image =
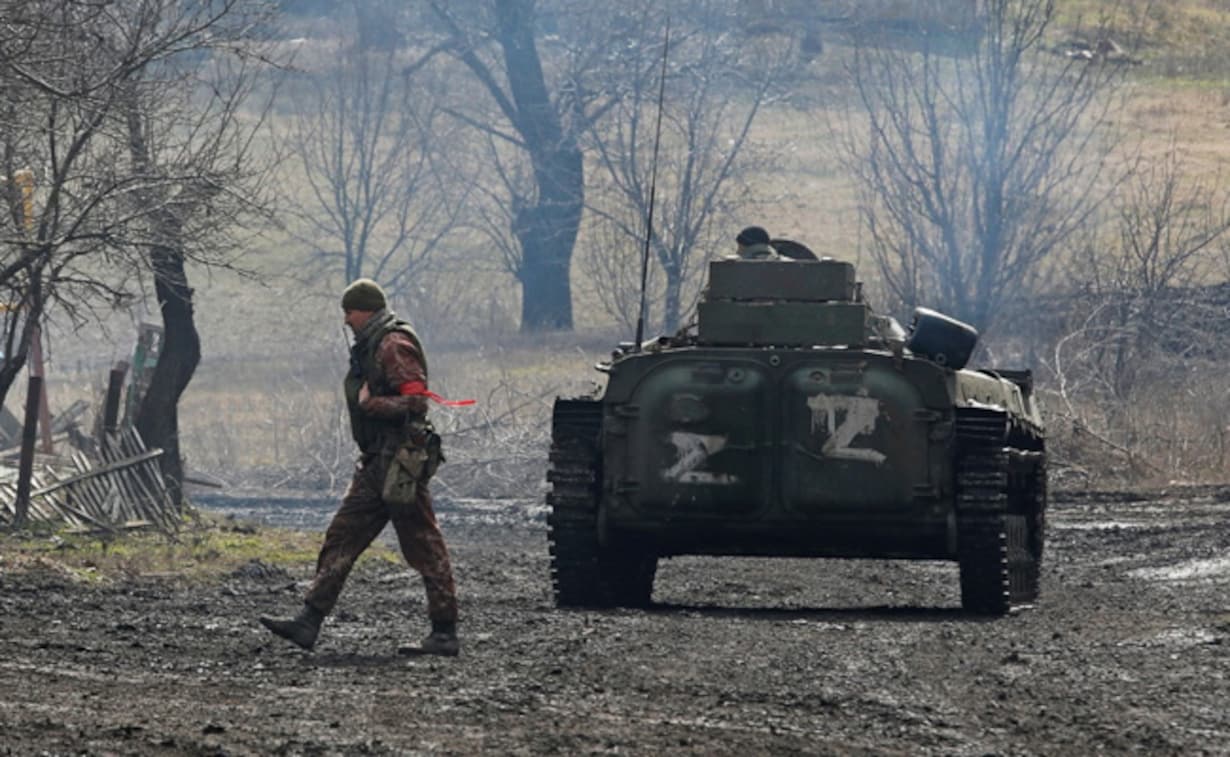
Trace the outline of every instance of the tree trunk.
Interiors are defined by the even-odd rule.
[[[570,284],[571,258],[581,214],[581,205],[578,201],[547,207],[541,200],[538,205],[520,214],[515,231],[523,252],[521,271],[517,273],[522,285],[522,309],[521,332],[528,333],[556,330],[571,330],[573,326]]]
[[[522,136],[532,164],[537,192],[532,204],[516,214],[513,231],[522,249],[522,268],[517,274],[522,284],[522,333],[573,329],[570,282],[571,258],[582,215],[584,190],[583,156],[574,134],[566,129],[555,105],[551,101],[534,36],[534,4],[525,0],[503,0],[495,4],[511,97],[516,107],[515,127]]]
[[[192,299],[193,291],[188,285],[183,256],[179,250],[168,246],[158,246],[151,255],[155,276],[155,290],[163,318],[164,334],[162,349],[153,373],[149,387],[137,415],[135,426],[148,446],[163,448],[160,465],[171,499],[178,506],[182,505],[184,473],[178,438],[178,401],[189,383],[200,361],[200,339],[195,325]]]
[[[0,404],[2,404],[28,361],[33,332],[33,325],[37,319],[41,317],[41,312],[36,313],[25,313],[25,320],[19,324],[8,325],[3,336],[11,349],[4,350],[4,356],[0,360]],[[19,318],[24,314],[19,311],[11,311],[3,315],[9,318]]]
[[[663,333],[671,334],[678,330],[681,319],[681,304],[683,282],[681,272],[677,266],[665,267],[666,277],[666,283],[663,310]]]

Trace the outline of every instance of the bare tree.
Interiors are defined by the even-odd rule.
[[[181,28],[192,44],[155,65],[145,67],[132,79],[123,103],[130,171],[138,180],[131,199],[141,217],[140,236],[134,240],[140,248],[142,266],[149,272],[164,328],[163,346],[134,423],[148,444],[165,450],[159,461],[173,501],[181,500],[184,475],[179,443],[178,404],[202,357],[195,323],[193,293],[188,276],[188,263],[229,268],[231,255],[242,243],[238,233],[268,212],[269,198],[261,190],[272,166],[261,158],[254,142],[270,109],[272,91],[259,29],[274,13],[273,5],[249,2],[213,5],[208,16],[171,1],[148,5],[146,19],[154,27]]]
[[[1055,17],[1054,0],[986,0],[978,45],[966,55],[951,57],[929,49],[924,35],[921,52],[912,53],[862,40],[851,66],[862,130],[847,146],[848,163],[861,188],[863,213],[872,254],[890,291],[906,305],[929,302],[984,330],[993,323],[998,307],[1009,293],[1028,288],[1041,262],[1087,223],[1108,193],[1101,182],[1111,141],[1104,130],[1120,68],[1104,62],[1082,62],[1048,54],[1045,37]]]
[[[1080,291],[1078,312],[1086,318],[1084,330],[1091,346],[1087,367],[1115,403],[1127,400],[1135,390],[1141,374],[1173,363],[1157,359],[1159,349],[1170,354],[1171,360],[1204,353],[1217,339],[1225,305],[1219,289],[1204,286],[1215,271],[1230,225],[1230,203],[1214,179],[1192,178],[1175,146],[1158,161],[1138,168],[1113,204],[1119,244],[1109,247],[1093,244],[1084,246],[1077,261]]]
[[[640,310],[641,260],[644,241],[629,238],[633,229],[640,228],[644,232],[645,218],[631,212],[622,218],[604,218],[600,215],[587,226],[584,246],[580,261],[585,291],[592,295],[604,312],[629,335],[634,334]],[[645,322],[649,334],[656,333],[657,324],[663,323],[662,305],[665,301],[660,265],[652,265],[648,267],[646,282]]]
[[[37,190],[31,216],[7,228],[0,263],[0,286],[7,298],[3,340],[6,359],[0,367],[0,400],[5,396],[27,359],[34,330],[51,303],[78,322],[95,306],[113,306],[130,298],[123,277],[111,274],[136,219],[127,198],[141,180],[122,171],[123,143],[112,139],[122,127],[122,96],[132,78],[143,68],[184,48],[184,28],[158,29],[143,25],[145,3],[102,4],[85,0],[11,0],[1,4],[6,34],[0,38],[0,79],[4,80],[5,158],[9,177],[20,167],[34,168]]]
[[[308,233],[303,239],[325,270],[342,272],[347,282],[364,275],[378,278],[391,293],[399,292],[421,273],[447,233],[454,229],[467,189],[463,182],[448,182],[436,161],[451,143],[448,132],[456,126],[434,105],[435,93],[418,78],[406,75],[407,66],[414,66],[395,45],[363,46],[352,33],[341,40],[328,58],[337,65],[313,74],[290,136],[290,146],[307,180],[310,198],[298,215]]]
[[[678,328],[683,314],[691,309],[700,288],[697,273],[723,242],[727,247],[735,234],[729,225],[752,200],[746,185],[749,132],[759,113],[776,95],[774,83],[791,62],[771,45],[735,44],[703,25],[677,27],[668,62],[670,69],[663,104],[660,160],[656,180],[656,220],[650,248],[664,278],[661,327],[668,332]],[[586,140],[600,167],[598,191],[592,192],[588,207],[619,233],[624,265],[639,273],[651,194],[655,120],[659,90],[657,81],[642,76],[627,83],[627,91],[607,117],[591,126]],[[664,18],[647,14],[641,38],[628,54],[638,56],[631,68],[645,70],[661,59],[663,40],[652,39],[664,26]],[[610,277],[594,282],[600,288],[620,285],[621,277]]]
[[[105,311],[132,303],[141,295],[141,282],[151,280],[166,329],[163,352],[136,424],[150,442],[167,450],[162,460],[176,494],[182,478],[178,451],[176,405],[199,360],[199,344],[192,318],[192,295],[185,266],[190,261],[225,265],[226,234],[242,216],[256,207],[244,181],[251,176],[251,141],[260,121],[248,122],[244,108],[254,84],[251,67],[261,56],[251,37],[268,14],[269,6],[237,0],[185,5],[175,0],[129,0],[101,3],[85,0],[50,0],[2,5],[11,35],[0,40],[0,76],[7,84],[0,109],[11,116],[5,137],[7,170],[23,164],[35,168],[36,190],[29,219],[5,229],[0,264],[0,286],[9,298],[5,331],[6,359],[0,370],[0,398],[7,392],[28,356],[32,327],[50,314],[63,315],[79,324],[96,320]]]
[[[1066,421],[1060,428],[1071,428],[1127,462],[1136,474],[1158,472],[1148,460],[1163,460],[1163,441],[1153,429],[1158,397],[1206,393],[1210,375],[1219,376],[1223,369],[1218,364],[1230,347],[1220,328],[1230,310],[1230,287],[1207,285],[1227,247],[1226,240],[1230,227],[1230,202],[1216,178],[1193,178],[1175,146],[1158,161],[1141,165],[1116,198],[1113,210],[1118,243],[1108,245],[1093,239],[1083,246],[1071,269],[1077,296],[1070,297],[1070,323],[1046,362],[1051,374],[1052,411]],[[1200,439],[1225,439],[1222,418],[1218,412],[1210,425],[1200,431]],[[1164,412],[1177,413],[1174,403],[1166,402]]]
[[[428,0],[429,15],[444,33],[448,52],[469,73],[483,100],[473,98],[471,89],[459,89],[465,100],[456,102],[449,113],[481,134],[486,146],[480,186],[491,185],[481,226],[503,252],[522,289],[522,332],[571,329],[573,324],[570,276],[572,255],[584,208],[585,170],[581,135],[616,103],[621,93],[592,84],[593,73],[621,62],[629,34],[649,6],[640,0],[622,4],[589,5],[512,0],[479,0],[446,3]]]

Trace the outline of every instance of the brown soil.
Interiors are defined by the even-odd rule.
[[[1230,753],[1230,502],[1230,489],[1199,489],[1140,497],[1107,494],[1058,496],[1053,504],[1042,599],[1037,607],[991,621],[960,612],[955,567],[946,564],[836,561],[678,559],[662,562],[652,611],[557,611],[550,600],[544,525],[495,510],[445,509],[442,514],[463,598],[463,653],[454,660],[398,658],[394,649],[424,631],[421,590],[409,573],[374,563],[354,576],[315,653],[304,653],[271,636],[254,621],[262,612],[291,612],[297,604],[308,565],[293,575],[256,564],[204,589],[156,578],[91,587],[49,572],[0,574],[0,753],[185,754],[623,753],[628,754],[953,754]]]

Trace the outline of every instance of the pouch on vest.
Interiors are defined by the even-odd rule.
[[[441,463],[446,461],[442,451],[442,440],[439,434],[433,430],[429,430],[426,437],[425,450],[427,456],[423,468],[421,480],[425,482],[433,476]]]
[[[382,489],[381,497],[387,505],[398,506],[410,505],[415,502],[419,481],[425,480],[423,476],[429,457],[427,449],[412,445],[402,445],[396,451],[389,463]]]

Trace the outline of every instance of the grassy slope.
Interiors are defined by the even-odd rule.
[[[1062,29],[1086,28],[1104,25],[1121,44],[1135,46],[1161,77],[1172,77],[1225,79],[1229,58],[1225,43],[1230,37],[1230,4],[1222,0],[1117,0],[1111,3],[1104,0],[1058,0],[1057,5],[1058,24]]]
[[[254,562],[289,569],[297,574],[313,565],[319,546],[319,535],[274,528],[259,528],[212,516],[204,516],[189,523],[174,540],[150,532],[131,532],[107,538],[87,534],[39,530],[18,534],[0,535],[0,572],[36,570],[54,571],[71,580],[89,583],[106,582],[137,576],[174,576],[182,579],[208,581],[233,572]],[[385,545],[376,543],[360,558],[361,562],[401,564],[401,557]]]

